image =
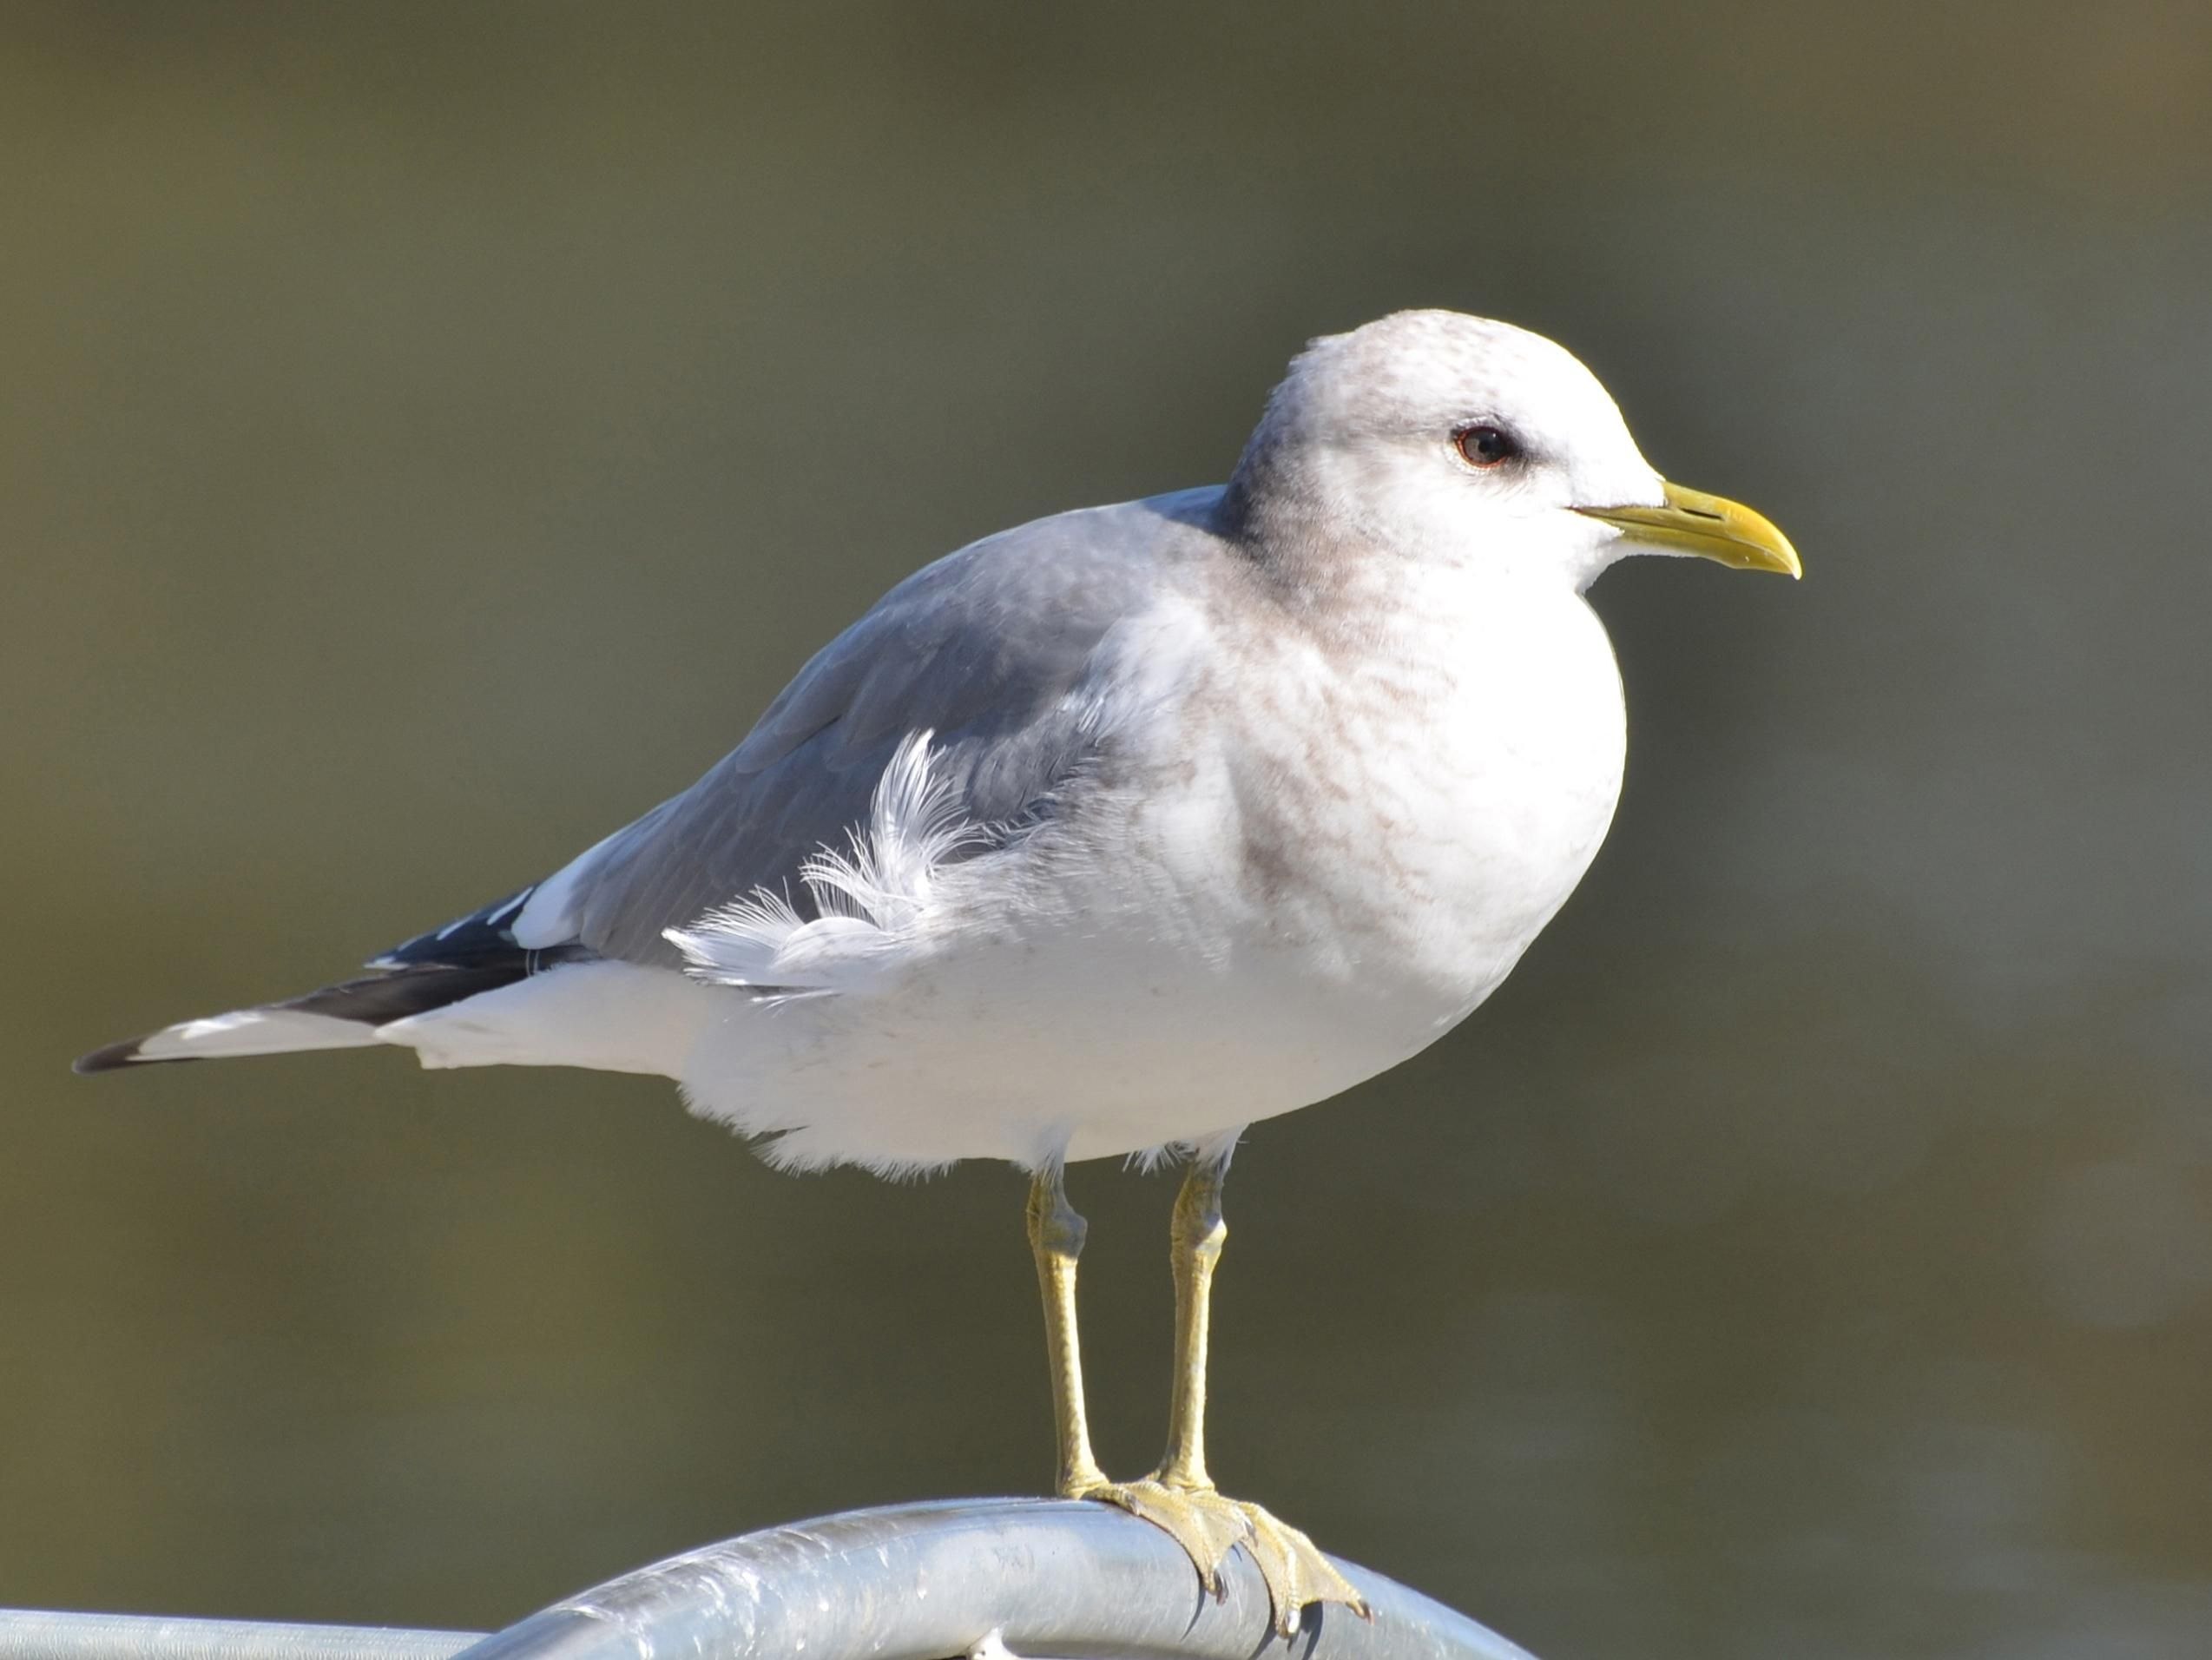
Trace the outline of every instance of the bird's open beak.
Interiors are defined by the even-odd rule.
[[[1629,539],[1664,553],[1696,555],[1741,569],[1774,571],[1801,578],[1801,561],[1787,538],[1773,523],[1755,511],[1722,497],[1666,482],[1664,505],[1577,509],[1584,514],[1617,526]]]

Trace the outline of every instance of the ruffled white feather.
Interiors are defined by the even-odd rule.
[[[985,828],[965,816],[959,790],[937,771],[930,729],[910,734],[893,754],[872,795],[869,824],[849,831],[849,852],[824,846],[803,862],[798,873],[820,915],[802,919],[787,894],[764,887],[708,912],[686,928],[668,930],[665,936],[685,955],[688,973],[707,984],[749,988],[774,998],[807,997],[859,989],[924,940],[941,899],[941,869],[962,851],[988,839]]]

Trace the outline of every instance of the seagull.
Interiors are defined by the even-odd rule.
[[[805,665],[734,748],[687,788],[542,879],[370,960],[368,973],[285,1000],[184,1022],[82,1057],[83,1073],[207,1057],[380,1045],[412,1049],[423,1066],[567,1065],[674,1077],[691,1110],[752,1138],[769,1163],[798,1171],[848,1163],[896,1177],[978,1157],[1011,1162],[1030,1176],[1026,1224],[1043,1305],[1061,1496],[1108,1501],[1165,1529],[1218,1596],[1223,1561],[1240,1546],[1260,1565],[1282,1632],[1315,1602],[1366,1612],[1357,1591],[1301,1532],[1215,1487],[1203,1442],[1211,1283],[1226,1235],[1221,1193],[1232,1151],[1248,1124],[1332,1097],[1437,1042],[1498,986],[1587,869],[1616,811],[1626,744],[1623,687],[1606,634],[1583,593],[1617,559],[1655,552],[1800,576],[1800,558],[1775,525],[1741,504],[1668,483],[1646,462],[1601,382],[1564,347],[1512,325],[1424,309],[1312,341],[1273,392],[1227,484],[1060,514],[987,537],[909,576]],[[1187,1163],[1169,1227],[1176,1313],[1167,1452],[1149,1477],[1115,1482],[1094,1459],[1085,1413],[1075,1289],[1086,1226],[1063,1190],[1069,1162]]]

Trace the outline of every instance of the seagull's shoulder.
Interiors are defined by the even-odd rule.
[[[1224,557],[1226,545],[1211,526],[1219,486],[1054,515],[980,539],[905,578],[807,663],[767,709],[730,761],[743,770],[762,771],[817,734],[834,728],[838,750],[821,758],[833,763],[850,750],[926,727],[950,742],[971,725],[1001,734],[1033,715],[1038,702],[1064,692],[1109,629],[1150,609]]]

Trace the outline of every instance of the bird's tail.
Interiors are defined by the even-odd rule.
[[[458,965],[418,963],[333,985],[290,999],[172,1024],[142,1038],[107,1046],[76,1060],[75,1071],[89,1074],[155,1063],[372,1045],[379,1043],[378,1028],[519,982],[534,971],[537,954],[516,951],[504,957]]]

